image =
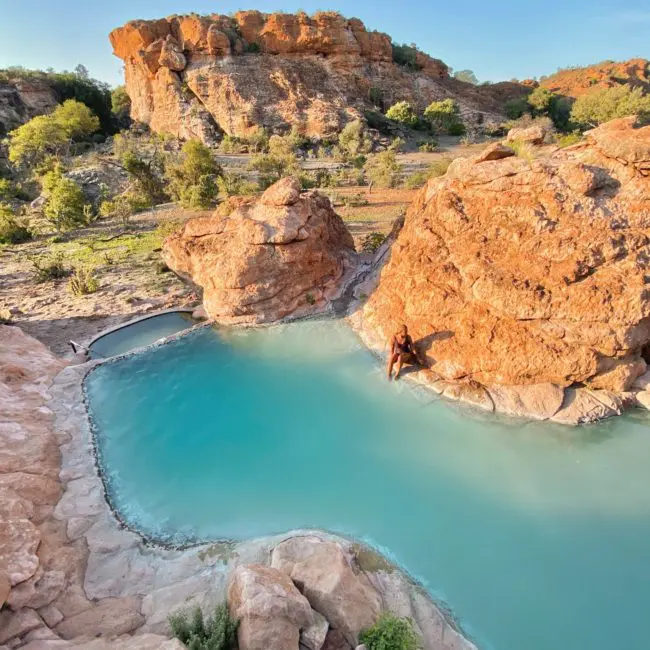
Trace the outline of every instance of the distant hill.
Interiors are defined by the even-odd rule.
[[[642,58],[635,58],[624,62],[604,61],[600,63],[584,67],[566,68],[541,80],[539,85],[559,95],[575,98],[588,93],[597,88],[604,88],[624,84],[641,87],[647,92],[650,92],[650,61]]]

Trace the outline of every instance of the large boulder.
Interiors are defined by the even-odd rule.
[[[364,307],[359,326],[368,341],[381,345],[404,322],[435,373],[446,380],[472,382],[489,387],[496,410],[546,419],[555,416],[562,404],[562,390],[576,383],[593,390],[599,401],[628,390],[645,370],[650,331],[650,294],[646,289],[650,250],[650,127],[636,128],[632,117],[608,123],[587,133],[583,142],[570,148],[539,153],[531,162],[497,146],[473,158],[455,160],[445,176],[428,182],[409,209],[404,226],[381,273],[378,287]],[[617,408],[594,407],[590,399],[571,399],[570,420],[581,420],[575,411],[582,404],[589,412],[588,419],[618,412]]]
[[[329,621],[330,626],[341,634],[352,647],[356,647],[359,633],[375,623],[381,611],[381,598],[366,576],[358,568],[353,559],[335,542],[326,541],[314,536],[298,536],[285,541],[276,546],[272,552],[271,565],[289,576],[305,595],[312,607]]]
[[[203,288],[204,305],[210,317],[222,323],[252,323],[271,322],[290,315],[297,316],[323,311],[340,291],[345,274],[352,266],[354,250],[353,240],[342,220],[333,210],[328,198],[314,191],[301,196],[298,180],[286,177],[268,189],[257,203],[243,205],[226,217],[217,215],[189,220],[180,232],[167,239],[163,247],[163,257],[170,268]]]
[[[312,611],[308,601],[299,591],[287,575],[271,567],[260,565],[239,565],[233,573],[228,590],[228,600],[231,616],[239,621],[238,636],[240,650],[298,650],[301,629],[310,627],[313,622]]]

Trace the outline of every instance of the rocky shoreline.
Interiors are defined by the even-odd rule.
[[[299,531],[241,543],[217,542],[179,550],[147,543],[140,535],[125,528],[110,510],[96,466],[89,420],[83,398],[83,378],[98,362],[64,367],[46,348],[16,328],[3,326],[0,334],[7,343],[3,367],[11,369],[11,377],[3,377],[3,394],[12,395],[16,406],[9,414],[16,428],[30,425],[24,407],[45,417],[39,432],[14,437],[10,450],[5,442],[0,455],[0,485],[9,525],[1,537],[2,558],[11,570],[0,578],[7,605],[0,614],[0,647],[34,650],[73,647],[93,649],[175,650],[183,645],[169,638],[168,615],[199,605],[206,613],[226,599],[229,585],[252,580],[267,607],[260,612],[248,601],[236,601],[245,614],[245,637],[254,638],[273,621],[293,639],[309,617],[280,616],[272,596],[258,585],[271,576],[271,586],[287,581],[280,575],[304,571],[300,584],[311,581],[305,595],[312,608],[328,612],[327,620],[319,619],[321,646],[307,645],[311,650],[351,648],[358,632],[383,610],[412,618],[427,650],[475,649],[444,610],[436,606],[419,585],[369,547],[320,531]],[[319,583],[319,562],[340,577],[332,588]],[[49,504],[39,505],[39,517],[34,511],[44,480],[51,484]],[[20,458],[30,466],[30,474],[17,472]],[[26,368],[20,366],[28,349],[30,361]],[[304,595],[293,595],[304,611]],[[36,381],[34,367],[43,368]],[[346,607],[336,609],[335,602],[343,602]],[[31,530],[29,545],[24,530]]]

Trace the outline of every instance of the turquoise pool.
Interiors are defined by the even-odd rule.
[[[140,347],[145,347],[157,341],[189,328],[197,323],[192,319],[190,312],[171,312],[155,315],[128,325],[97,338],[90,346],[90,355],[92,359],[106,358],[123,354]]]
[[[268,329],[220,334],[207,327],[162,347],[100,366],[86,378],[87,397],[112,504],[130,525],[159,540],[176,543],[195,539],[246,538],[302,527],[318,527],[361,538],[383,549],[428,587],[434,596],[446,601],[480,648],[496,650],[641,650],[650,640],[650,433],[648,417],[642,412],[579,429],[476,416],[415,391],[402,382],[388,384],[376,362],[344,324],[333,322],[309,322]]]

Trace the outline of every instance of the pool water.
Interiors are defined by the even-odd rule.
[[[94,359],[111,357],[126,353],[137,348],[147,346],[157,341],[189,328],[196,324],[189,312],[172,312],[154,316],[123,327],[99,338],[90,345],[90,356]]]
[[[650,636],[650,433],[648,416],[640,412],[580,429],[476,415],[410,388],[405,382],[386,382],[382,369],[343,323],[324,321],[224,334],[205,328],[164,346],[100,366],[86,378],[87,395],[111,502],[130,525],[159,540],[179,542],[195,539],[247,538],[303,527],[318,527],[363,539],[382,549],[427,586],[434,597],[446,601],[480,648],[498,650],[637,650],[648,647]]]

